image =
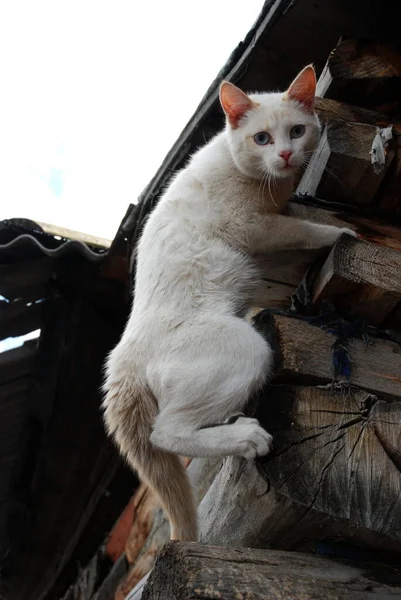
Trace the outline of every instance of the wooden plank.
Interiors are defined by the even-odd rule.
[[[376,194],[394,155],[393,150],[386,150],[385,163],[381,171],[377,173],[373,167],[371,152],[377,133],[377,128],[372,125],[339,121],[330,121],[324,129],[319,144],[308,165],[297,188],[297,192],[303,194],[309,194],[328,201],[361,206],[372,206]]]
[[[329,298],[337,306],[345,309],[363,317],[369,322],[375,325],[385,325],[386,320],[401,303],[401,252],[362,241],[344,234],[334,246],[313,284],[312,297],[312,302],[319,302]]]
[[[398,113],[401,88],[401,54],[400,49],[393,45],[364,40],[346,39],[337,45],[330,55],[326,65],[319,79],[317,87],[317,95],[341,100],[390,114]]]
[[[172,542],[164,548],[144,589],[142,600],[164,600],[169,597],[177,600],[208,599],[231,600],[235,598],[251,600],[291,600],[295,599],[364,600],[368,597],[380,599],[401,597],[401,571],[394,567],[364,563],[343,563],[305,554],[244,548],[227,548]]]
[[[257,316],[258,326],[269,339],[273,346],[276,360],[275,371],[275,381],[279,382],[307,384],[326,384],[339,377],[334,376],[332,365],[332,346],[336,338],[334,334],[330,333],[299,319],[273,315],[269,315],[264,312]],[[375,338],[368,344],[361,340],[352,338],[348,341],[350,357],[354,365],[351,378],[351,383],[381,397],[396,399],[401,396],[401,354],[399,344]]]

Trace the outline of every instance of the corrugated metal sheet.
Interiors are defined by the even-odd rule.
[[[107,250],[95,249],[80,241],[64,239],[58,239],[54,236],[43,231],[40,226],[33,222],[26,219],[11,219],[0,222],[0,263],[3,264],[10,261],[14,262],[28,257],[32,259],[46,256],[54,258],[61,258],[75,254],[80,255],[86,259],[95,262],[102,262],[107,254]]]

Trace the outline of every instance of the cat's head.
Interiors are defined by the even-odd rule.
[[[285,178],[294,174],[311,154],[318,142],[320,133],[320,125],[314,110],[316,83],[316,76],[313,66],[307,66],[299,73],[285,93],[269,93],[247,94],[229,82],[222,82],[220,89],[220,101],[227,118],[227,134],[232,155],[238,168],[247,175],[261,179],[266,173],[275,178]]]

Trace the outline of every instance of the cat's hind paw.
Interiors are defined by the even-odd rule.
[[[259,422],[255,419],[244,417],[239,417],[235,423],[239,441],[237,454],[249,460],[257,457],[255,456],[263,456],[267,454],[272,450],[273,444],[273,437],[260,426]]]

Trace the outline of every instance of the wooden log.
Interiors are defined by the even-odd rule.
[[[221,600],[245,599],[250,600],[291,600],[295,599],[364,600],[368,597],[380,599],[401,597],[401,571],[397,568],[389,566],[350,562],[346,564],[305,554],[265,550],[224,548],[196,544],[171,542],[162,552],[146,585],[142,596],[142,600],[164,600],[171,597],[177,600],[208,599],[215,598]]]
[[[390,403],[380,400],[361,390],[351,389],[348,393],[340,388],[325,389],[314,387],[274,386],[261,395],[256,415],[274,438],[274,452],[259,460],[258,467],[251,461],[232,457],[227,459],[202,502],[199,511],[201,542],[231,546],[267,547],[315,551],[317,542],[324,540],[348,541],[356,547],[401,555],[401,481],[399,457],[401,401]]]
[[[376,205],[397,217],[398,223],[401,216],[401,135],[397,135],[395,139],[395,155],[384,178],[377,195]]]
[[[391,115],[397,112],[401,90],[401,54],[398,48],[392,45],[355,39],[347,39],[337,45],[330,55],[317,84],[317,96],[324,96],[376,110]]]
[[[328,298],[337,306],[345,309],[363,317],[372,324],[386,328],[386,321],[401,304],[401,252],[362,241],[344,234],[334,246],[313,284],[312,297],[313,302],[319,302]],[[393,319],[392,326],[396,325]]]
[[[332,365],[332,346],[336,339],[335,335],[299,319],[281,316],[268,315],[264,312],[258,315],[258,325],[269,339],[275,352],[275,380],[279,383],[296,383],[310,385],[329,383],[334,380],[340,380],[339,376],[334,375]],[[354,366],[351,377],[351,383],[373,394],[390,399],[397,399],[401,394],[401,356],[399,344],[375,338],[368,344],[361,340],[352,338],[348,341],[350,357]]]
[[[347,521],[351,527],[364,530],[364,538],[368,539],[368,532],[388,539],[389,547],[401,549],[401,466],[399,449],[401,441],[401,436],[399,424],[401,415],[401,399],[389,403],[361,390],[323,389],[311,387],[301,388],[279,387],[265,396],[266,401],[260,405],[259,419],[268,427],[274,438],[275,450],[272,456],[265,459],[264,466],[267,478],[273,488],[292,501],[338,520]]]
[[[372,148],[377,142],[377,126],[358,123],[348,123],[341,121],[330,121],[324,129],[319,144],[308,165],[297,188],[298,193],[311,195],[332,202],[339,202],[359,206],[370,206],[374,204],[375,196],[395,153],[383,146],[384,164],[378,173],[372,163]]]

